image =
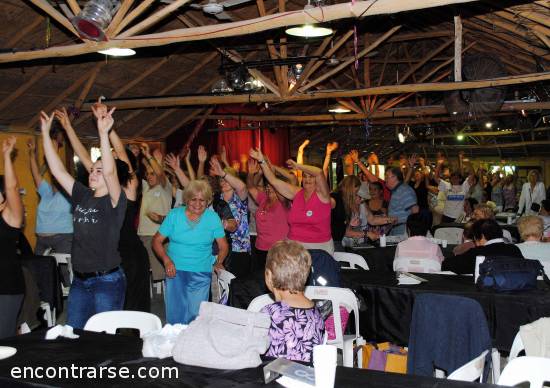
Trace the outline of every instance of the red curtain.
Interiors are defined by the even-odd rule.
[[[217,127],[221,129],[218,133],[218,154],[221,150],[221,146],[225,146],[228,160],[231,165],[233,161],[238,161],[242,164],[242,159],[248,159],[249,148],[259,147],[265,155],[269,158],[271,162],[277,165],[284,165],[290,154],[289,149],[289,142],[288,129],[274,129],[263,128],[259,122],[252,121],[231,119],[232,120],[218,120]],[[225,107],[218,113],[258,113],[242,107]],[[231,128],[247,128],[251,127],[255,129],[235,130],[231,130]]]

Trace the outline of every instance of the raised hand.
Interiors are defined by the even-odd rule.
[[[220,156],[222,163],[227,166],[228,165],[229,165],[227,158],[227,154],[225,146],[222,146]]]
[[[326,153],[329,154],[336,150],[338,147],[338,142],[330,142],[332,143],[328,143],[326,147]],[[308,141],[309,143],[309,140]]]
[[[199,144],[198,151],[198,159],[200,163],[202,163],[206,162],[208,155],[206,150],[204,146],[200,145]]]
[[[170,167],[175,171],[180,168],[180,160],[179,156],[175,156],[175,155],[171,153],[167,155],[166,154],[165,160],[166,164]]]
[[[252,147],[249,151],[249,153],[250,157],[260,162],[263,161],[264,161],[264,157],[260,149],[258,148],[254,149]]]
[[[357,163],[359,160],[359,155],[357,150],[351,150],[349,154],[349,155],[354,163]]]
[[[140,147],[141,150],[145,157],[149,158],[150,156],[150,149],[148,144],[146,143],[141,143],[139,147]]]
[[[59,121],[63,128],[66,129],[71,126],[71,122],[69,118],[69,116],[65,107],[60,108],[62,109],[58,109],[54,111],[55,118]]]
[[[97,102],[92,105],[92,111],[94,115],[98,120],[102,117],[108,114],[108,109],[107,105],[106,105],[101,102],[103,97],[99,97]]]
[[[258,162],[255,159],[251,158],[248,162],[248,173],[251,174],[257,174],[260,169]]]
[[[28,150],[30,154],[34,154],[36,151],[36,145],[35,140],[34,138],[30,138],[27,142],[27,144]]]
[[[2,145],[2,151],[4,155],[4,157],[9,157],[11,154],[15,146],[16,142],[16,137],[14,136],[10,136],[3,140]]]
[[[299,150],[302,150],[309,145],[310,141],[311,140],[307,139],[299,146]]]
[[[41,111],[40,116],[41,130],[43,134],[49,135],[50,130],[52,125],[55,114],[53,113],[49,116],[43,111]]]
[[[100,115],[99,111],[96,110],[94,106],[92,106],[92,109],[97,118],[97,123],[98,131],[100,134],[104,134],[108,135],[109,131],[110,131],[114,123],[114,119],[113,119],[112,115],[116,108],[114,107],[109,111],[106,113],[102,115]]]
[[[291,169],[296,169],[297,165],[296,161],[292,160],[293,159],[288,159],[286,162],[287,166]]]
[[[155,159],[159,164],[160,165],[162,165],[162,160],[163,162],[164,157],[160,149],[158,148],[156,148],[153,152],[153,156]]]
[[[225,175],[225,173],[219,162],[217,158],[213,157],[210,161],[211,171],[214,175],[220,176],[220,177]]]

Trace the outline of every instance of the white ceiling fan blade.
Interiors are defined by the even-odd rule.
[[[223,12],[215,14],[215,17],[220,20],[227,20],[232,21],[233,19],[229,14],[225,12]]]
[[[190,4],[189,7],[193,9],[202,9],[202,5],[198,4]]]
[[[225,8],[234,6],[252,1],[253,0],[229,0],[219,3],[221,5]]]

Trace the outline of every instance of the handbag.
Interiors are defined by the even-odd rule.
[[[362,346],[362,364],[364,369],[376,370],[381,371],[405,374],[407,373],[407,351],[405,348],[386,342],[381,343],[369,343]]]
[[[178,337],[172,353],[175,361],[183,364],[218,369],[238,369],[255,367],[261,364],[260,354],[265,353],[270,343],[268,333],[271,322],[270,315],[263,313],[251,312],[244,310],[209,302],[202,302],[200,308],[198,317],[193,321],[189,325]]]
[[[486,258],[484,262],[479,265],[479,276],[477,282],[478,288],[502,292],[526,290],[537,289],[537,277],[542,276],[545,282],[550,283],[550,281],[544,272],[544,268],[538,260],[534,260],[512,257],[499,256]]]

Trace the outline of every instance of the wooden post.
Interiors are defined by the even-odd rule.
[[[460,16],[454,16],[454,28],[455,32],[454,45],[454,81],[457,82],[462,81],[462,22]]]

